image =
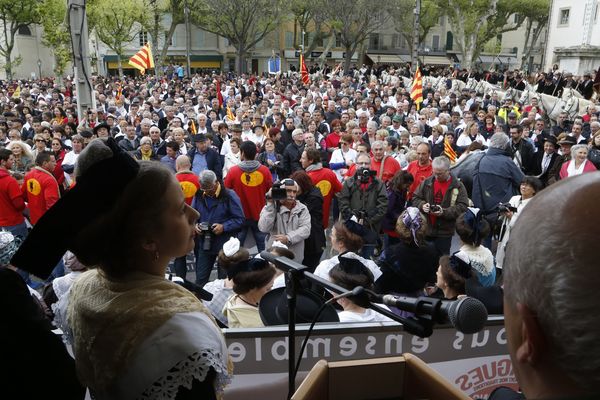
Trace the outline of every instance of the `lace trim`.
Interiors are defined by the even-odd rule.
[[[226,385],[230,384],[231,378],[228,372],[226,364],[223,364],[221,354],[210,349],[206,349],[199,352],[193,353],[170,369],[167,374],[161,377],[142,393],[139,399],[174,399],[176,396],[180,387],[191,389],[193,380],[196,379],[202,382],[206,377],[211,367],[216,371],[215,386],[216,393],[222,393]]]

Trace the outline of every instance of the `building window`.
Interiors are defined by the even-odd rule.
[[[564,9],[560,9],[559,12],[559,20],[558,25],[561,26],[565,26],[569,24],[570,8],[566,8]]]
[[[142,31],[139,34],[139,45],[142,46],[146,45],[148,42],[148,32]]]
[[[377,33],[371,33],[369,37],[369,49],[375,50],[379,49],[380,39],[379,34]]]
[[[28,25],[23,25],[18,28],[18,34],[22,36],[32,36],[32,34],[31,30]]]
[[[285,34],[285,47],[288,48],[293,48],[293,32],[286,31]]]
[[[514,14],[514,23],[516,24],[520,24],[523,20],[523,16],[517,13],[518,14]]]
[[[439,47],[440,37],[439,35],[433,35],[432,38],[432,45],[433,51],[439,51]]]
[[[343,47],[342,42],[342,38],[341,33],[337,32],[336,33],[336,38],[335,47],[339,48],[342,47]]]

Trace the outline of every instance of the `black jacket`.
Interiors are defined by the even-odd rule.
[[[301,156],[304,149],[304,143],[298,146],[293,142],[287,146],[283,154],[283,165],[284,175],[288,176],[292,173],[297,170],[301,170],[302,168],[300,161]]]
[[[545,187],[548,183],[548,180],[550,176],[551,171],[556,170],[557,164],[561,164],[562,159],[558,153],[554,152],[551,157],[550,161],[546,170],[542,174],[542,163],[544,155],[544,150],[540,151],[535,154],[533,167],[531,171],[532,175],[538,176],[544,185]]]
[[[323,206],[323,198],[319,189],[314,186],[311,191],[298,196],[298,200],[307,207],[311,217],[311,229],[309,238],[305,240],[304,254],[305,258],[310,254],[315,254],[322,253],[326,245],[326,241],[322,222]]]
[[[520,168],[525,175],[530,175],[532,172],[534,160],[535,152],[532,144],[528,141],[522,138],[516,146],[511,140],[509,146],[509,150],[513,160],[517,151],[520,153],[521,159]]]

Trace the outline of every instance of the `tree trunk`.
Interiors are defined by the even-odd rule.
[[[173,20],[166,35],[164,44],[160,55],[161,65],[166,59],[167,54],[170,42],[171,42],[172,38],[177,26],[179,25],[179,22]]]
[[[122,66],[121,55],[119,54],[116,56],[118,57],[117,61],[118,65],[118,70],[119,78],[123,77],[123,70]]]
[[[246,51],[244,50],[242,45],[238,45],[237,48],[236,56],[237,74],[242,74],[246,72]]]
[[[7,49],[7,53],[5,56],[5,64],[4,68],[6,73],[7,80],[10,81],[12,80],[12,65],[10,53]]]
[[[346,75],[349,72],[350,68],[351,61],[353,53],[353,52],[350,46],[346,45],[345,48],[345,52],[344,71]]]
[[[335,41],[335,33],[331,34],[326,47],[323,52],[319,58],[319,69],[323,69],[323,66],[327,57],[327,54],[333,46],[333,45]]]
[[[529,44],[531,33],[532,23],[531,19],[528,18],[526,28],[525,38],[523,51],[520,68],[523,69],[523,68],[527,61],[531,52],[532,46],[533,48],[533,43]]]

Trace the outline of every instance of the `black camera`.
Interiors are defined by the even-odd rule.
[[[430,211],[433,212],[439,212],[443,211],[442,207],[440,205],[434,204],[430,206]]]
[[[271,191],[270,199],[275,200],[287,200],[287,191],[286,186],[290,186],[294,185],[294,181],[291,179],[285,179],[280,182],[274,182]]]
[[[197,225],[197,226],[200,231],[199,235],[202,240],[202,247],[203,251],[208,251],[211,249],[212,241],[212,228],[209,224],[208,222],[202,222],[198,224]]]
[[[500,213],[511,212],[517,212],[517,208],[513,207],[510,203],[500,203],[498,206],[498,210]]]
[[[368,183],[371,177],[375,176],[376,172],[375,171],[368,169],[370,168],[360,167],[362,168],[358,168],[355,175],[358,181],[362,183]]]

